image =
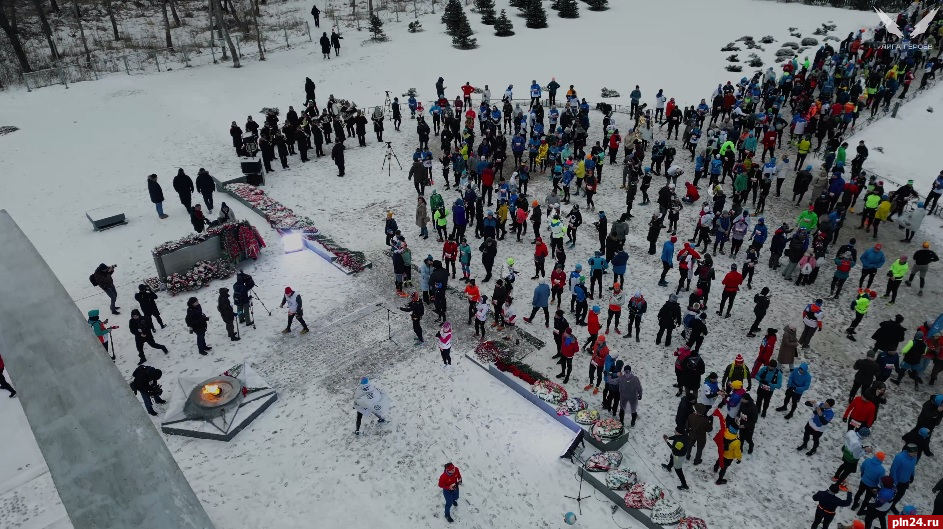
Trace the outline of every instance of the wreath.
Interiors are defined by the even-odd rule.
[[[678,522],[677,529],[708,529],[707,522],[700,518],[692,517],[684,517]]]
[[[612,490],[628,490],[638,482],[637,474],[627,469],[616,469],[611,471],[607,474],[606,481],[607,487]]]
[[[575,416],[575,420],[578,424],[585,425],[592,425],[599,421],[599,412],[596,410],[582,410],[577,412]]]
[[[592,426],[592,435],[598,439],[615,439],[622,435],[624,431],[622,422],[612,418],[598,421]]]
[[[622,453],[617,451],[612,451],[608,452],[600,452],[595,454],[588,459],[583,467],[590,472],[600,472],[613,470],[618,468],[621,464],[623,457]]]
[[[566,389],[559,384],[548,380],[536,381],[532,387],[532,392],[541,399],[553,405],[556,405],[568,399],[568,395]]]
[[[660,525],[671,525],[680,521],[684,516],[684,510],[680,503],[669,498],[658,501],[652,508],[651,521]]]
[[[571,413],[586,410],[587,406],[586,402],[583,399],[576,397],[567,400],[560,405],[557,410],[557,415],[568,415]]]
[[[664,491],[660,486],[641,482],[635,484],[624,497],[627,508],[639,509],[643,508],[652,509],[658,501],[664,497]]]

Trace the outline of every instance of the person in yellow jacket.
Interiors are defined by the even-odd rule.
[[[885,79],[895,79],[896,81],[898,74],[898,66],[896,63],[888,72],[885,77]]]
[[[448,212],[444,207],[436,209],[433,215],[433,219],[437,235],[437,242],[443,242],[445,239],[448,232],[447,227],[447,222]]]
[[[538,149],[538,153],[537,155],[536,162],[540,167],[540,172],[542,173],[546,172],[546,166],[547,158],[549,147],[546,140],[541,140],[541,143]]]
[[[498,240],[503,240],[507,232],[506,229],[506,224],[508,220],[509,216],[509,207],[507,203],[502,200],[497,207],[498,223]]]
[[[882,195],[875,193],[869,191],[866,195],[864,202],[864,208],[861,214],[862,219],[858,229],[864,229],[866,222],[869,226],[873,221],[878,207],[881,201]]]
[[[906,276],[909,270],[908,259],[908,255],[902,255],[899,259],[892,263],[890,269],[887,274],[888,280],[886,291],[882,298],[892,298],[887,304],[891,305],[895,304],[898,290],[900,285]]]
[[[794,170],[798,171],[799,167],[803,164],[807,156],[811,149],[811,136],[807,135],[804,135],[797,144],[797,153],[798,153],[796,161],[794,165]]]
[[[722,456],[715,462],[714,469],[715,473],[719,470],[718,478],[715,483],[720,486],[727,483],[725,476],[727,470],[734,460],[739,464],[742,459],[741,444],[739,437],[739,428],[732,422],[728,422],[723,433],[722,439],[718,439],[719,435],[714,437],[718,445],[718,450]]]
[[[876,292],[866,289],[858,289],[858,296],[851,304],[854,314],[854,319],[846,330],[846,337],[853,341],[857,341],[854,336],[856,328],[870,308],[871,300],[876,297]]]
[[[881,196],[881,200],[875,211],[872,224],[873,232],[873,238],[877,239],[878,227],[881,221],[886,221],[890,214],[892,205],[887,194]]]

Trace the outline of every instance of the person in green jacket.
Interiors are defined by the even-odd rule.
[[[837,150],[836,155],[835,162],[836,166],[840,166],[844,167],[846,159],[846,150],[848,146],[848,142],[843,142]]]
[[[444,208],[444,200],[442,196],[433,188],[429,202],[430,208],[434,211],[438,209]]]
[[[433,219],[437,235],[437,242],[443,242],[447,236],[448,232],[447,227],[447,223],[448,211],[443,207],[434,210]]]
[[[811,232],[815,230],[818,224],[818,217],[814,210],[814,206],[810,205],[807,210],[800,213],[797,219],[797,228],[804,228],[808,231]]]
[[[898,291],[900,285],[906,276],[909,270],[908,259],[908,255],[902,255],[899,259],[892,263],[890,269],[887,274],[888,280],[886,291],[882,298],[891,298],[889,305],[895,304]]]
[[[856,328],[870,308],[871,300],[876,296],[876,292],[865,289],[859,289],[858,297],[852,302],[851,306],[854,312],[854,319],[846,330],[846,337],[853,341],[857,341],[854,336]]]
[[[96,336],[107,352],[109,348],[109,343],[111,336],[111,330],[117,328],[117,326],[106,326],[109,320],[100,320],[100,311],[96,309],[88,311],[88,323]]]
[[[862,230],[867,222],[869,226],[873,223],[878,207],[883,196],[879,193],[872,192],[866,195],[864,209],[861,215],[862,219],[858,228]]]

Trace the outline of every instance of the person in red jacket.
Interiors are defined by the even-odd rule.
[[[567,277],[563,265],[558,263],[551,274],[551,305],[554,299],[557,301],[557,308],[559,311],[562,301],[562,293],[567,282]]]
[[[451,508],[458,506],[459,492],[459,488],[462,483],[462,477],[458,467],[451,462],[444,465],[444,471],[440,476],[438,483],[439,488],[441,488],[443,492],[445,503],[445,518],[450,523],[454,521],[451,516]]]
[[[871,428],[876,418],[877,408],[875,403],[860,395],[852,400],[843,415],[843,419],[847,421],[848,425],[848,430],[856,430],[862,426]]]
[[[600,335],[592,346],[591,352],[592,356],[589,368],[589,384],[584,387],[584,392],[593,389],[593,396],[598,394],[606,359],[609,355],[610,350],[607,344],[605,335]],[[593,380],[595,376],[595,388]]]
[[[594,305],[588,313],[587,324],[587,329],[589,336],[587,340],[582,347],[582,349],[591,352],[590,347],[596,342],[601,326],[599,319],[599,315],[601,311],[600,306]]]
[[[535,275],[530,279],[536,279],[539,277],[546,277],[545,268],[545,264],[546,258],[549,254],[549,250],[547,246],[539,235],[536,239],[536,243],[534,255],[535,269]]]
[[[560,353],[563,357],[560,359],[561,373],[556,376],[556,378],[562,378],[564,384],[568,382],[572,369],[572,359],[579,350],[580,346],[578,341],[572,333],[572,329],[568,327],[564,332],[561,339],[561,349]]]
[[[0,388],[9,391],[10,393],[9,397],[11,398],[15,397],[17,393],[7,380],[4,374],[4,363],[2,357],[0,357]]]
[[[777,134],[775,130],[769,129],[764,135],[761,143],[764,147],[761,159],[765,164],[767,152],[770,156],[774,156],[777,139]]]
[[[472,100],[471,99],[471,94],[475,92],[475,87],[471,86],[469,82],[465,82],[467,83],[461,87],[461,89],[463,94],[464,100],[467,106],[471,107]]]
[[[725,303],[729,300],[729,304],[726,311],[725,318],[729,318],[733,303],[740,286],[743,281],[743,277],[741,273],[737,271],[737,264],[731,264],[731,271],[727,273],[722,281],[724,288],[722,294],[720,305],[717,315],[723,315]]]
[[[751,379],[755,378],[761,367],[768,365],[774,351],[777,340],[777,329],[772,328],[768,328],[765,337],[762,339],[757,359],[756,359],[750,375]]]
[[[456,265],[455,265],[458,253],[458,244],[456,243],[454,235],[448,237],[448,239],[443,246],[442,257],[444,261],[444,267],[447,274],[451,266],[451,275],[452,279],[456,279]]]

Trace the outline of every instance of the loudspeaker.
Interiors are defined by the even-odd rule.
[[[249,185],[258,186],[264,185],[265,183],[263,174],[261,172],[257,173],[245,174],[246,181]]]
[[[261,174],[263,171],[263,165],[261,159],[253,159],[249,160],[244,160],[240,161],[242,173],[246,175],[253,174]]]
[[[585,446],[584,437],[585,430],[581,428],[568,447],[564,453],[560,457],[560,459],[568,459],[573,463],[573,457],[578,447],[581,445]]]

